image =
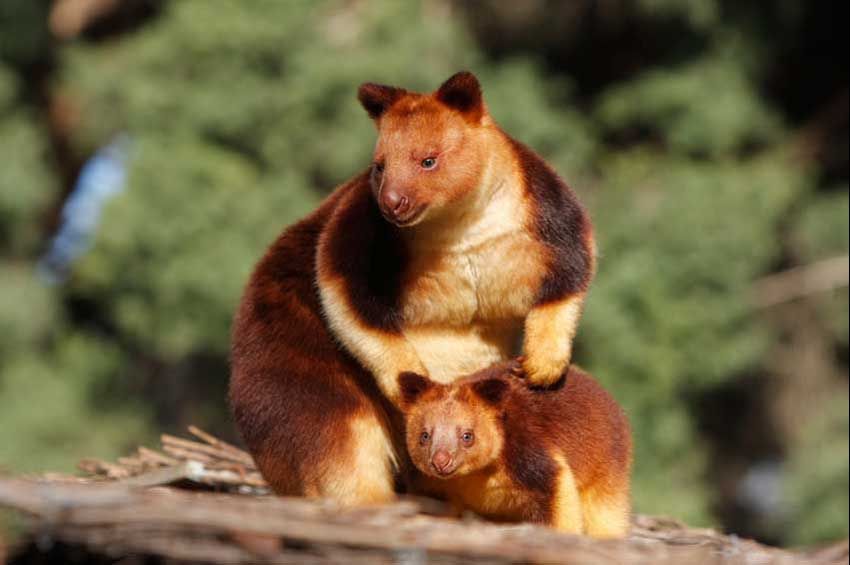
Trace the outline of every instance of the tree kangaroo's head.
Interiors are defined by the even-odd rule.
[[[470,72],[459,72],[451,77],[434,92],[426,94],[412,92],[396,87],[367,83],[360,86],[357,97],[376,125],[378,133],[371,169],[372,190],[382,214],[387,220],[400,227],[411,226],[438,216],[467,197],[479,187],[486,166],[487,150],[483,140],[489,130],[486,126],[492,123],[486,110],[478,80]]]

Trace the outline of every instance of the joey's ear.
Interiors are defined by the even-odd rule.
[[[363,83],[358,90],[358,99],[369,115],[373,119],[377,119],[394,103],[407,91],[403,89],[395,87],[370,83]]]
[[[467,71],[461,71],[452,76],[442,84],[435,94],[436,99],[448,106],[462,113],[471,119],[476,121],[480,119],[483,113],[484,109],[480,84],[475,76]]]
[[[412,372],[403,372],[398,376],[398,380],[403,404],[407,406],[411,405],[419,399],[421,395],[435,386],[435,383],[426,377]]]
[[[497,405],[501,402],[508,390],[509,385],[506,380],[499,378],[486,378],[476,382],[471,386],[476,394],[491,405]]]

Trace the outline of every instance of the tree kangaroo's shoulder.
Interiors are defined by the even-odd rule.
[[[548,251],[548,275],[544,281],[539,300],[543,303],[557,300],[574,293],[586,291],[595,271],[596,246],[590,217],[575,193],[550,165],[545,160],[526,145],[506,135],[518,168],[530,211],[531,227],[534,234],[545,246]]]

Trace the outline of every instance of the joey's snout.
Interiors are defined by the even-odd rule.
[[[440,475],[446,476],[451,474],[456,469],[455,459],[447,449],[438,449],[431,455],[431,464],[434,470]]]

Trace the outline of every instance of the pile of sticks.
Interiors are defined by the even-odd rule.
[[[120,481],[124,484],[134,486],[152,486],[187,481],[210,487],[216,490],[249,494],[269,494],[268,486],[257,469],[251,456],[243,450],[217,438],[194,426],[189,426],[188,431],[196,440],[183,439],[166,433],[161,436],[162,452],[145,447],[138,447],[134,455],[119,458],[116,464],[96,459],[85,459],[79,462],[78,468],[90,476]]]

